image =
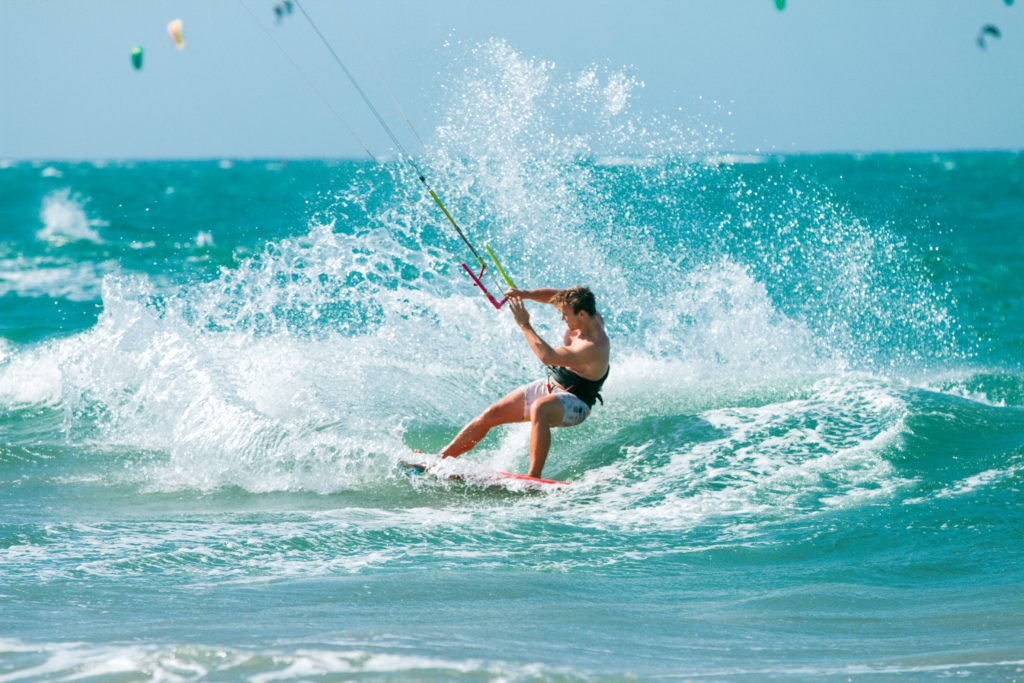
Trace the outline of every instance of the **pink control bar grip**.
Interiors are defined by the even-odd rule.
[[[486,265],[482,266],[479,276],[474,274],[464,262],[462,266],[470,277],[475,283],[484,293],[493,306],[499,310],[508,299],[508,297],[504,298],[499,302],[493,297],[483,284],[481,280],[486,269]]]

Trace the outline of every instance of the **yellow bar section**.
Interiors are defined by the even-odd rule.
[[[488,244],[484,243],[484,248],[494,263],[500,274],[508,286],[514,289],[518,289],[516,286],[503,268],[500,262]]]

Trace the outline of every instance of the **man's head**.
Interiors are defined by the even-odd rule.
[[[589,288],[582,286],[576,286],[560,291],[553,297],[551,303],[560,309],[566,308],[571,309],[574,314],[578,314],[582,311],[591,316],[596,315],[596,308],[595,297]]]

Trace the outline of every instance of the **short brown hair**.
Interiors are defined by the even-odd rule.
[[[557,307],[564,306],[572,306],[574,314],[578,314],[582,310],[592,316],[596,315],[596,305],[595,298],[590,289],[584,286],[575,286],[570,288],[560,291],[552,298],[551,303]]]

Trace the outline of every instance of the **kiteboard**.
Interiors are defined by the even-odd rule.
[[[410,475],[428,474],[441,478],[487,488],[500,488],[513,491],[554,491],[573,484],[570,482],[546,479],[496,470],[474,463],[471,468],[456,467],[452,462],[442,460],[437,456],[427,456],[417,453],[417,460],[399,460],[399,465]]]

